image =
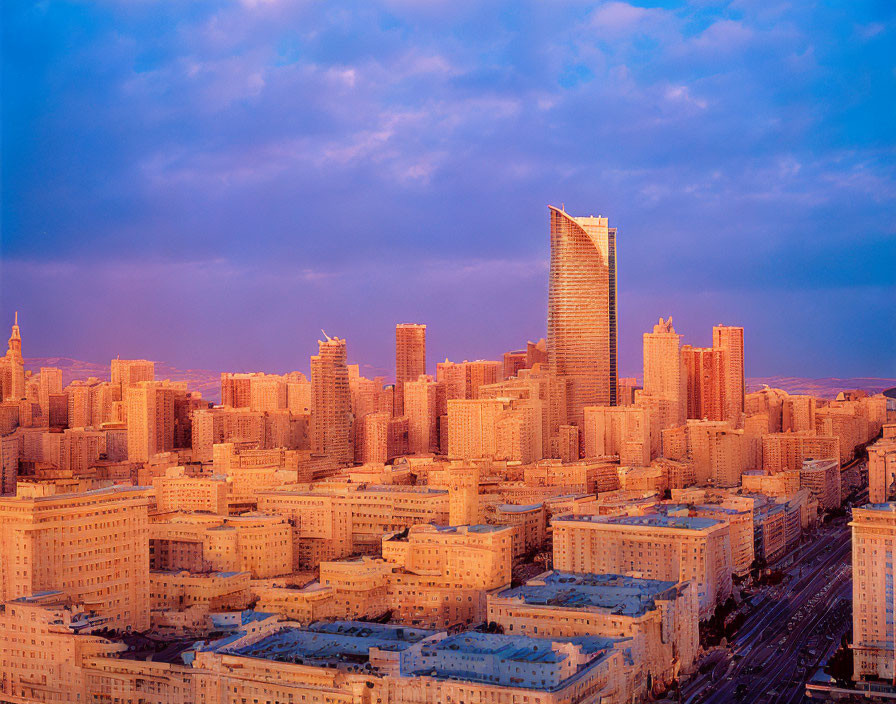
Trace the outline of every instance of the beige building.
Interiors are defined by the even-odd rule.
[[[110,626],[118,628],[130,627],[141,630],[149,626],[149,606],[147,586],[149,565],[147,509],[150,491],[143,487],[118,486],[77,493],[56,494],[53,484],[20,484],[17,497],[0,497],[0,601],[24,597],[43,591],[59,591],[107,618]]]
[[[230,487],[225,477],[220,475],[189,476],[183,467],[168,468],[164,476],[153,478],[156,501],[156,509],[158,513],[202,511],[220,515],[228,515],[228,498]]]
[[[616,229],[608,227],[608,219],[603,217],[572,217],[561,208],[550,207],[551,259],[550,263],[547,346],[550,371],[555,375],[569,380],[566,408],[568,423],[581,427],[584,421],[584,407],[589,406],[616,406],[617,380],[617,336]]]
[[[529,580],[525,585],[489,594],[487,620],[501,625],[505,633],[542,638],[596,636],[632,639],[638,667],[637,678],[643,681],[649,676],[656,682],[669,683],[680,674],[690,672],[694,666],[699,645],[697,597],[692,582],[680,583],[615,575],[574,574],[562,572],[547,572]]]
[[[227,517],[208,514],[177,513],[155,516],[149,527],[149,564],[153,570],[248,572],[255,578],[268,578],[290,573],[293,567],[291,527],[283,517],[258,514],[247,514]]]
[[[833,436],[826,436],[798,433],[776,433],[762,436],[762,458],[764,471],[773,473],[788,470],[800,470],[805,461],[811,459],[835,459],[840,460],[840,438]]]
[[[643,333],[643,366],[644,376],[643,391],[645,395],[669,400],[671,409],[669,416],[661,425],[660,429],[682,425],[685,421],[687,409],[687,377],[680,349],[682,336],[675,333],[671,316],[666,321],[661,317],[651,333]]]
[[[682,349],[682,362],[687,376],[687,418],[692,419],[703,419],[717,421],[725,420],[728,406],[726,398],[725,353],[721,348],[702,348],[685,345]]]
[[[407,380],[403,382],[403,413],[408,419],[408,454],[421,454],[438,452],[439,448],[438,415],[438,392],[439,384],[430,376],[424,374],[413,380]]]
[[[120,386],[120,398],[124,398],[126,389],[137,386],[140,382],[149,381],[154,381],[155,377],[154,362],[147,360],[131,360],[113,359],[110,364],[111,384]]]
[[[382,559],[398,568],[390,578],[388,602],[396,620],[410,625],[437,628],[461,624],[478,624],[486,616],[486,596],[489,591],[510,586],[514,530],[508,527],[483,525],[446,527],[418,525],[384,538],[382,544]]]
[[[405,415],[405,386],[407,382],[415,381],[422,375],[426,374],[426,326],[421,324],[397,324],[396,329],[396,382],[394,392],[394,416],[400,416]]]
[[[894,546],[896,542],[896,503],[874,503],[853,510],[852,531],[853,628],[854,680],[876,679],[891,682],[896,678],[896,603],[893,591],[894,569]]]
[[[884,430],[884,437],[868,447],[869,499],[871,503],[880,503],[890,500],[896,500],[896,437],[887,437],[890,428],[896,428],[896,425],[885,425]]]
[[[181,611],[199,606],[211,611],[235,611],[245,609],[251,600],[250,584],[251,576],[249,572],[214,572],[196,573],[180,570],[149,572],[150,605],[153,611],[166,610]]]
[[[586,406],[584,410],[584,444],[586,458],[617,455],[621,464],[632,466],[648,466],[651,458],[649,417],[645,409],[634,406]]]
[[[5,357],[0,358],[0,401],[17,400],[26,399],[26,385],[21,335],[18,323],[18,315],[16,311],[8,344],[8,348]]]
[[[724,389],[724,405],[723,418],[729,422],[735,427],[739,427],[741,417],[745,409],[744,327],[720,325],[713,326],[713,348],[723,350],[724,358],[723,385]]]
[[[554,541],[554,568],[561,571],[602,574],[638,574],[644,577],[678,582],[693,581],[696,586],[701,618],[709,617],[716,605],[725,601],[731,593],[732,558],[728,522],[698,517],[673,517],[660,514],[649,514],[641,516],[561,516],[552,521]]]
[[[313,449],[317,452],[328,456],[340,464],[351,464],[354,457],[352,443],[353,439],[350,390],[346,360],[346,345],[345,340],[327,337],[326,341],[319,341],[319,355],[311,357],[312,391],[312,435]]]

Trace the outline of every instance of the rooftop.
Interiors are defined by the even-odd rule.
[[[617,614],[634,617],[642,615],[656,608],[655,600],[674,599],[677,595],[675,582],[650,579],[643,579],[613,574],[573,574],[561,572],[549,572],[544,577],[531,580],[525,585],[508,589],[499,593],[497,597],[519,599],[529,605],[583,609],[602,609]]]
[[[228,654],[279,661],[286,661],[330,667],[336,667],[342,664],[365,663],[369,661],[369,649],[374,647],[380,650],[401,651],[436,632],[428,630],[383,624],[348,621],[313,623],[306,627],[285,627],[250,644],[230,649],[225,647],[220,650]]]
[[[704,530],[721,525],[721,521],[709,518],[700,517],[668,516],[661,514],[650,514],[641,516],[613,516],[583,515],[579,516],[567,515],[555,518],[553,522],[566,521],[599,523],[604,524],[691,530]]]

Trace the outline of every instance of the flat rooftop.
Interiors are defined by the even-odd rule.
[[[583,515],[579,516],[565,515],[554,519],[555,522],[560,521],[587,522],[614,525],[624,525],[638,527],[647,527],[692,530],[704,530],[721,525],[721,521],[709,518],[700,517],[668,516],[661,514],[649,514],[641,516],[611,516]]]
[[[656,609],[656,600],[667,600],[677,598],[676,582],[638,578],[613,574],[575,574],[560,572],[551,572],[542,579],[531,580],[525,585],[508,589],[498,593],[497,597],[521,599],[527,605],[577,609],[595,609],[606,610],[614,614],[636,617]]]
[[[337,621],[330,623],[313,623],[306,627],[285,627],[250,644],[231,649],[227,648],[221,649],[228,654],[272,660],[299,662],[323,666],[336,667],[343,664],[364,663],[369,660],[369,650],[374,647],[381,650],[398,651],[404,650],[436,632],[423,629],[383,624],[347,621]]]
[[[403,674],[458,680],[544,691],[555,691],[564,687],[583,673],[610,655],[621,639],[592,636],[563,639],[542,639],[516,635],[491,634],[469,631],[424,644],[417,671]],[[575,649],[586,655],[571,674],[563,678],[564,669],[554,667],[567,662]],[[524,666],[520,675],[520,665]]]

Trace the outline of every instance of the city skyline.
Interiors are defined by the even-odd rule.
[[[389,368],[393,324],[413,320],[430,325],[429,348],[441,358],[490,358],[544,335],[548,267],[545,205],[565,203],[571,213],[603,215],[620,229],[619,375],[631,375],[639,368],[640,335],[661,316],[673,315],[688,344],[709,345],[702,332],[721,322],[749,329],[748,375],[894,376],[893,259],[892,105],[889,100],[893,11],[871,3],[817,9],[809,3],[652,7],[623,3],[539,6],[391,5],[351,12],[278,3],[210,4],[184,12],[124,5],[36,5],[4,2],[2,317],[43,322],[31,328],[29,354],[101,361],[121,354],[213,369],[289,369],[312,354],[320,327],[348,340],[350,358]],[[544,26],[565,26],[564,38],[541,30]]]

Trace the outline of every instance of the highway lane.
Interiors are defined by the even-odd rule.
[[[694,677],[682,688],[682,700],[691,704],[733,702],[781,702],[800,701],[794,693],[802,691],[806,669],[799,665],[805,644],[830,615],[841,596],[848,596],[851,585],[849,569],[851,546],[848,526],[840,525],[824,530],[804,552],[792,570],[796,577],[780,591],[780,598],[775,602],[767,601],[748,617],[730,645],[730,663],[721,680],[710,682],[707,676]]]

